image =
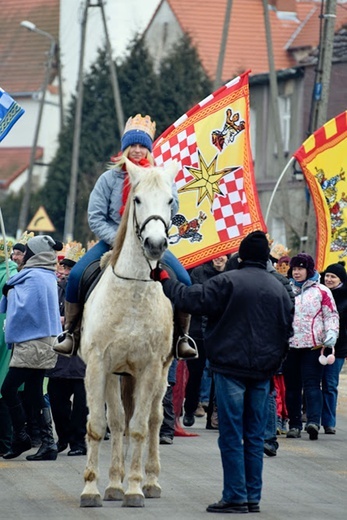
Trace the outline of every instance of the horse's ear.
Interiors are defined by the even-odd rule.
[[[125,156],[124,161],[127,171],[129,174],[132,187],[133,186],[137,183],[141,174],[142,174],[143,168],[140,167],[136,165],[128,159]]]
[[[175,159],[169,163],[169,164],[165,166],[165,173],[170,176],[171,182],[172,183],[173,183],[179,170],[179,168],[178,163],[176,159]]]

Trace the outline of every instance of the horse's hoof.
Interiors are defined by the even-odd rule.
[[[149,486],[144,486],[142,490],[146,498],[160,498],[161,496],[161,488],[158,486],[150,485],[152,486],[147,485]]]
[[[106,501],[119,501],[123,500],[124,496],[124,492],[122,489],[110,487],[108,488],[106,488],[103,500]]]
[[[125,493],[123,500],[122,507],[144,507],[145,503],[145,500],[143,495],[138,494],[130,495],[126,495]]]
[[[86,495],[81,495],[80,500],[80,507],[102,507],[102,502],[100,494],[93,495],[91,494],[84,494]]]

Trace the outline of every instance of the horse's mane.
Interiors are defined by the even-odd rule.
[[[111,266],[114,267],[117,261],[124,243],[125,235],[126,235],[128,219],[132,197],[133,189],[131,189],[126,203],[125,207],[117,233],[114,242],[111,256],[110,261]]]

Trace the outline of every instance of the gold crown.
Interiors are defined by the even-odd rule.
[[[278,260],[280,258],[283,256],[288,256],[291,250],[285,247],[285,246],[281,244],[277,244],[273,246],[270,252],[271,256]]]
[[[64,259],[68,259],[72,261],[77,262],[85,253],[85,249],[83,248],[81,243],[77,242],[73,241],[75,242],[70,242],[66,244],[65,249],[66,253],[64,257]]]
[[[5,258],[5,249],[4,240],[2,239],[0,239],[0,258]],[[13,242],[11,241],[6,241],[6,246],[8,259],[9,258],[12,251]]]
[[[17,243],[19,243],[25,245],[27,244],[28,240],[34,237],[34,232],[31,232],[25,231],[18,241]]]
[[[152,121],[149,115],[144,116],[143,118],[141,114],[137,114],[132,118],[130,116],[125,126],[123,136],[127,132],[131,130],[140,130],[146,132],[150,136],[152,141],[153,141],[156,129],[156,122]]]

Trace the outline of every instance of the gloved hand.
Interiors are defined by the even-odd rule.
[[[169,273],[165,270],[157,266],[156,268],[151,270],[150,276],[152,280],[161,282],[161,283],[170,278]]]
[[[326,337],[323,343],[325,347],[330,347],[330,348],[334,347],[337,340],[338,334],[334,331],[328,330],[330,331],[327,331]]]
[[[14,286],[6,284],[3,287],[2,292],[4,296],[8,296],[7,295],[10,289],[12,289]]]

